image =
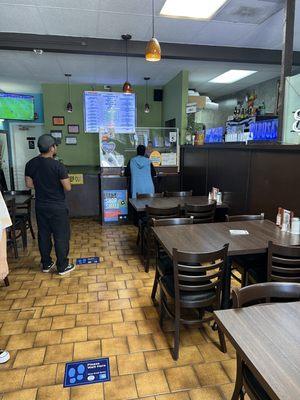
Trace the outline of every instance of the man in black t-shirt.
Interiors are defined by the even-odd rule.
[[[71,186],[67,171],[64,165],[55,159],[57,148],[57,142],[51,135],[45,134],[38,139],[38,146],[41,154],[28,162],[25,168],[25,179],[27,188],[34,188],[36,200],[35,206],[38,229],[38,240],[43,272],[51,272],[57,265],[58,275],[64,275],[70,272],[75,268],[73,264],[69,264],[68,255],[69,251],[70,229],[68,213],[65,197],[65,191],[71,191]],[[56,256],[57,260],[56,264],[51,260],[52,240],[53,235]]]

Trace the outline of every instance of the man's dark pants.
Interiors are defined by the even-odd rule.
[[[52,241],[51,237],[53,236],[57,263],[56,263],[58,272],[63,272],[69,263],[68,257],[69,251],[70,229],[68,209],[63,207],[61,208],[49,207],[36,207],[36,216],[38,228],[38,241],[41,258],[42,267],[48,267],[52,262],[51,256],[50,256],[52,248]]]

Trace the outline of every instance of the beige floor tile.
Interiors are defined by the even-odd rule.
[[[110,310],[122,310],[126,309],[131,308],[131,305],[129,300],[127,299],[120,299],[116,300],[110,300],[109,303]]]
[[[100,320],[99,319],[99,313],[96,313],[92,314],[80,314],[76,316],[76,326],[82,326],[95,325],[99,325]]]
[[[145,319],[145,316],[142,309],[140,308],[135,308],[133,309],[128,309],[122,310],[124,321],[128,322],[133,321],[141,321]]]
[[[57,296],[46,296],[44,297],[36,298],[34,302],[34,305],[37,306],[51,306],[56,304],[56,302]]]
[[[81,360],[91,358],[99,358],[101,355],[101,349],[100,340],[97,340],[93,341],[79,342],[74,344],[74,360]]]
[[[18,351],[18,352],[13,365],[13,368],[19,368],[33,366],[37,366],[43,364],[44,357],[46,349],[45,347],[39,347],[41,348],[27,349],[26,349]]]
[[[0,314],[0,322],[6,322],[13,321],[17,320],[17,319],[19,312],[20,311],[1,311]]]
[[[77,290],[78,296],[78,303],[82,303],[95,302],[98,300],[97,292],[83,293],[79,293]]]
[[[123,322],[121,323],[116,323],[112,325],[113,329],[113,333],[115,337],[124,336],[138,335],[138,332],[137,327],[135,322]]]
[[[155,350],[155,345],[151,335],[140,335],[136,336],[128,336],[128,342],[130,353],[138,352]]]
[[[101,384],[95,384],[91,385],[88,385],[75,387],[71,388],[71,394],[70,398],[73,400],[102,400],[104,399],[103,394],[103,385]]]
[[[137,297],[138,295],[137,290],[135,289],[120,289],[122,290],[118,290],[118,294],[120,299],[125,298],[131,299]],[[117,282],[120,283],[122,282]]]
[[[34,346],[38,347],[43,346],[53,345],[56,344],[60,344],[62,335],[62,331],[60,330],[54,330],[52,331],[46,331],[38,332],[35,339]]]
[[[82,303],[78,304],[67,304],[66,308],[66,312],[64,313],[67,315],[72,314],[70,315],[82,314],[87,313],[88,308],[87,303]]]
[[[18,350],[23,349],[32,348],[35,340],[36,334],[35,332],[31,333],[25,333],[11,336],[6,347],[7,350]]]
[[[29,291],[27,290],[12,290],[8,292],[5,298],[6,300],[13,299],[20,299],[25,298],[28,294]],[[39,290],[38,288],[37,290]]]
[[[35,388],[33,389],[26,389],[14,392],[9,393],[5,393],[2,399],[3,400],[36,400],[37,389]]]
[[[221,362],[221,366],[222,365],[224,369],[231,381],[231,382],[235,382],[236,378],[236,360],[234,359],[230,359],[232,360],[229,360]]]
[[[211,388],[203,388],[191,390],[189,393],[191,400],[222,400],[222,397],[218,389],[213,387]]]
[[[20,334],[24,332],[27,324],[27,321],[19,320],[21,321],[18,321],[4,322],[0,331],[0,334],[3,335],[11,335]]]
[[[103,325],[93,326],[89,326],[87,327],[88,331],[88,340],[93,340],[107,338],[112,338],[113,336],[112,324],[103,324]]]
[[[174,393],[162,395],[156,396],[156,400],[190,400],[190,398],[188,392],[180,392],[178,393]]]
[[[11,391],[16,389],[20,389],[25,375],[25,369],[19,369],[17,370],[0,370],[0,393],[2,392]]]
[[[127,376],[115,377],[109,382],[105,382],[104,388],[105,400],[123,400],[136,399],[138,395],[137,394],[135,383],[132,374]]]
[[[16,302],[19,302],[19,300],[1,300],[0,303],[0,311],[3,312],[1,311],[6,311],[10,309],[12,305]],[[22,300],[21,303],[22,305]],[[17,316],[17,313],[16,314]]]
[[[84,327],[79,327],[63,330],[62,338],[61,342],[64,343],[87,341],[87,328],[86,326]]]
[[[121,355],[117,356],[117,359],[119,375],[124,375],[138,373],[142,372],[147,371],[144,355],[143,353],[133,353],[135,354],[131,354]]]
[[[102,301],[92,302],[88,303],[88,312],[91,313],[95,313],[99,312],[108,311],[109,309],[109,304],[108,300],[104,300]]]
[[[223,385],[219,387],[220,391],[225,399],[227,400],[231,400],[235,385],[236,384],[233,383],[229,384]]]
[[[56,364],[51,364],[53,365],[46,365],[35,367],[31,367],[27,369],[25,377],[23,384],[23,388],[37,388],[35,387],[50,385],[55,383],[55,379],[57,366]]]
[[[50,317],[46,318],[42,318],[34,319],[29,320],[26,328],[26,332],[30,332],[39,331],[49,330],[51,326],[52,322],[52,318]]]
[[[118,337],[120,338],[116,338],[102,339],[102,353],[103,357],[107,357],[111,355],[129,354],[129,350],[126,337]]]
[[[135,378],[138,394],[140,397],[153,395],[157,395],[165,393],[169,393],[169,389],[167,381],[163,371],[153,371],[151,372],[147,372],[135,375]]]
[[[56,399],[63,400],[69,400],[70,398],[70,388],[64,388],[60,385],[51,385],[53,386],[48,386],[42,387],[38,389],[37,400],[52,400]]]
[[[226,353],[222,353],[219,349],[216,344],[212,343],[204,343],[200,345],[198,345],[199,350],[203,357],[206,363],[207,362],[221,361],[225,360],[230,359],[230,356]]]
[[[168,369],[165,371],[168,383],[171,391],[185,390],[195,388],[199,386],[199,383],[196,375],[192,367],[190,366],[184,366],[182,367],[177,367]]]
[[[76,303],[77,301],[77,294],[69,294],[67,295],[63,295],[57,296],[57,300],[56,303],[57,305],[62,304],[69,304]]]
[[[120,310],[117,310],[113,311],[108,311],[100,312],[100,324],[107,324],[114,323],[123,322],[123,318],[122,311]]]
[[[55,305],[53,306],[48,306],[44,307],[42,315],[42,317],[56,316],[60,316],[65,314],[65,305]]]
[[[58,316],[53,318],[52,327],[51,325],[51,330],[62,329],[66,329],[75,327],[76,316],[74,315],[66,315],[64,316]]]
[[[74,345],[72,343],[69,343],[65,344],[51,345],[47,347],[46,353],[44,361],[45,364],[51,363],[68,362],[72,361],[73,357],[73,349]]]
[[[117,290],[113,290],[109,291],[99,291],[98,294],[98,299],[99,301],[108,300],[114,300],[118,299],[118,294]]]
[[[205,386],[220,385],[225,384],[230,382],[230,381],[222,366],[219,362],[215,362],[217,363],[209,363],[194,365],[194,368],[198,376],[201,386]]]
[[[26,298],[22,299],[18,299],[14,300],[12,306],[11,305],[11,310],[22,309],[24,309],[32,307],[34,303],[35,299],[33,298]],[[11,300],[7,300],[7,302],[13,301]],[[1,305],[0,308],[1,310]]]

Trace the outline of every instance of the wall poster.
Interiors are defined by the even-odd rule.
[[[121,222],[127,220],[128,210],[128,197],[127,190],[103,190],[103,218],[104,222]]]

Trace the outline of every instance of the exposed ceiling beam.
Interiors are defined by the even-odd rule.
[[[41,49],[45,52],[64,53],[94,55],[98,55],[121,56],[125,55],[125,48],[122,40],[91,38],[86,38],[65,36],[43,35],[12,33],[0,33],[0,50],[8,50],[31,51],[34,49]],[[163,58],[168,59],[178,59],[208,61],[247,63],[270,64],[281,64],[281,50],[269,50],[253,48],[247,48],[214,46],[183,44],[161,43]],[[140,41],[130,41],[128,48],[128,55],[131,57],[144,57],[146,42]],[[300,52],[294,52],[294,65],[300,65]]]

